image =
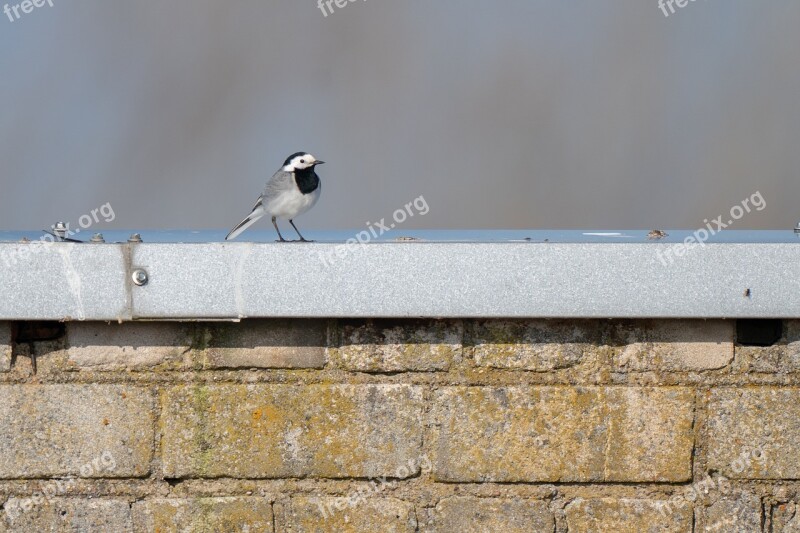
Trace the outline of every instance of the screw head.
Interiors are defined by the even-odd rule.
[[[63,222],[57,222],[53,227],[54,233],[63,239],[66,235],[68,229],[67,225]]]
[[[138,286],[144,286],[148,281],[148,276],[146,271],[142,269],[137,269],[133,271],[132,276],[133,283]]]

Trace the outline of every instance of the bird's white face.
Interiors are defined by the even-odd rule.
[[[317,160],[313,155],[305,153],[305,154],[298,155],[292,158],[289,162],[284,168],[286,171],[303,170],[317,165],[323,163]]]

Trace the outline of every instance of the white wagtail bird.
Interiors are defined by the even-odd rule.
[[[295,217],[306,212],[313,207],[319,198],[321,191],[321,182],[315,171],[316,166],[325,163],[306,152],[298,152],[289,156],[282,167],[267,181],[264,191],[258,199],[250,214],[230,231],[224,240],[232,240],[265,215],[271,216],[272,222],[278,234],[279,242],[287,242],[281,234],[276,221],[277,218],[287,218],[302,242],[308,242],[297,229],[293,221]]]

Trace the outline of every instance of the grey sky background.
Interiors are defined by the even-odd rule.
[[[290,153],[305,149],[330,163],[320,168],[324,191],[316,208],[296,221],[305,230],[361,228],[423,194],[431,212],[405,222],[407,228],[697,228],[759,190],[768,206],[737,221],[736,229],[789,228],[800,218],[800,1],[697,0],[666,19],[654,0],[510,0],[498,2],[358,0],[324,18],[314,0],[224,2],[203,0],[113,2],[56,0],[13,22],[0,16],[0,229],[38,229],[58,220],[70,221],[110,201],[117,217],[106,229],[229,229],[248,212],[267,179]]]

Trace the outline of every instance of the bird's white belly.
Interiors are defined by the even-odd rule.
[[[291,219],[302,214],[312,208],[319,198],[321,190],[321,183],[317,189],[308,194],[303,194],[295,187],[270,200],[265,207],[270,216],[274,216],[282,218]]]

